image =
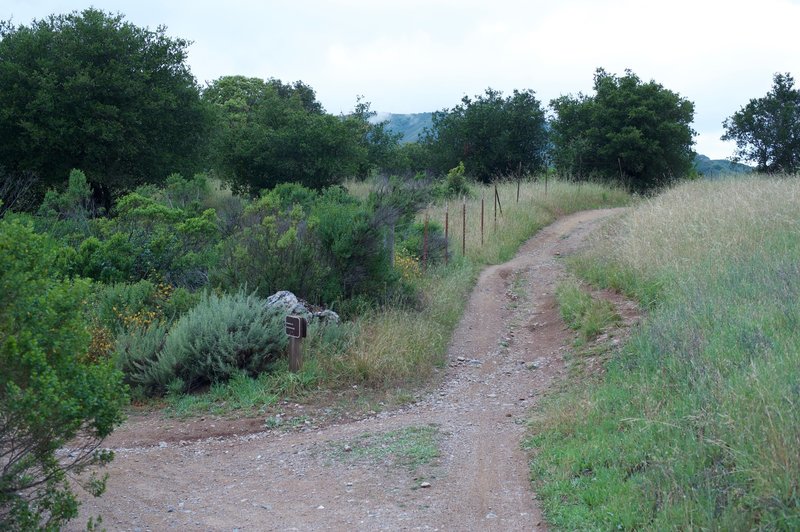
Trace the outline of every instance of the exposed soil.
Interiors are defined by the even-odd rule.
[[[449,363],[440,385],[411,404],[380,413],[356,415],[362,419],[347,419],[311,405],[282,404],[281,424],[275,417],[231,420],[208,416],[187,421],[164,418],[158,413],[134,416],[108,439],[105,444],[116,451],[106,493],[98,500],[86,495],[75,530],[91,516],[103,515],[103,526],[111,530],[535,530],[546,529],[531,487],[527,457],[521,446],[527,420],[539,397],[566,374],[564,357],[569,353],[574,336],[561,321],[552,293],[565,272],[561,258],[575,251],[589,232],[617,210],[586,211],[563,218],[527,241],[514,260],[484,270],[469,300],[464,317],[455,332],[448,353]],[[359,444],[388,447],[406,428],[435,427],[440,450],[438,458],[423,464],[407,464],[389,454],[359,448]],[[627,323],[636,310],[615,294],[605,294],[621,307]],[[385,435],[367,444],[362,435]]]

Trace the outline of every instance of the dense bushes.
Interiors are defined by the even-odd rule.
[[[117,363],[132,384],[141,385],[148,393],[179,392],[188,391],[209,383],[222,382],[241,372],[255,377],[277,359],[286,348],[286,339],[282,329],[283,315],[265,306],[265,300],[241,292],[231,295],[205,295],[198,305],[179,318],[170,328],[159,322],[154,322],[133,330],[121,336],[116,351]]]
[[[17,221],[0,220],[0,396],[0,529],[55,528],[77,514],[77,503],[66,476],[68,471],[77,472],[89,465],[109,460],[111,454],[96,452],[101,441],[122,419],[121,409],[126,399],[120,375],[107,360],[91,360],[87,355],[90,338],[84,315],[89,286],[85,280],[70,279],[64,275],[58,247],[49,237],[35,234],[30,226]],[[67,455],[56,456],[56,451],[79,435],[81,442]],[[104,481],[94,478],[87,487],[98,496],[104,490]]]

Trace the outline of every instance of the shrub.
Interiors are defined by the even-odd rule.
[[[89,286],[87,281],[66,279],[58,272],[59,251],[48,237],[35,234],[31,226],[14,221],[0,221],[0,330],[0,482],[0,529],[9,530],[42,528],[55,529],[77,515],[78,504],[67,478],[67,472],[77,473],[93,464],[104,463],[111,459],[111,453],[97,451],[100,443],[122,419],[122,407],[126,401],[120,375],[107,360],[92,361],[87,355],[90,337],[84,318],[84,303]],[[92,477],[85,486],[96,496],[104,490],[105,480]],[[78,441],[68,454],[56,456],[56,451],[73,440]]]
[[[241,370],[253,376],[263,371],[285,351],[287,342],[283,329],[283,316],[278,310],[266,308],[264,300],[240,291],[236,294],[223,296],[209,295],[197,306],[177,321],[166,338],[163,354],[166,358],[177,361],[177,377],[185,381],[187,389],[211,382],[225,381]]]
[[[136,389],[137,394],[152,395],[162,394],[176,377],[174,361],[162,356],[163,349],[168,330],[165,324],[158,321],[137,327],[132,327],[117,335],[113,358],[116,366],[125,376],[125,381]]]
[[[465,167],[463,162],[459,162],[457,166],[449,170],[443,182],[439,184],[435,191],[437,196],[444,199],[471,197],[472,193],[465,175]]]
[[[330,265],[329,256],[308,220],[308,215],[299,204],[288,208],[281,207],[281,199],[277,194],[267,193],[255,203],[245,209],[243,228],[226,239],[223,244],[220,259],[211,273],[212,282],[225,288],[234,290],[241,286],[249,286],[265,296],[280,290],[288,290],[311,302],[338,300],[341,294],[341,286]]]
[[[117,339],[116,364],[125,372],[129,383],[142,386],[148,394],[162,394],[167,391],[188,391],[209,383],[224,382],[241,372],[254,376],[264,371],[285,352],[287,342],[283,329],[283,315],[276,310],[266,308],[264,299],[241,292],[231,295],[205,295],[198,305],[178,319],[169,330],[162,324],[157,322],[141,328],[128,331]]]

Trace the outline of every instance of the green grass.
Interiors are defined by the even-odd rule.
[[[569,327],[578,332],[581,345],[594,339],[609,327],[619,323],[621,319],[613,304],[606,300],[596,298],[584,290],[573,278],[558,284],[556,291],[556,297],[562,318]]]
[[[438,426],[433,425],[413,426],[393,431],[378,433],[365,433],[354,439],[336,444],[334,448],[334,456],[338,461],[353,462],[364,462],[374,465],[389,464],[405,468],[412,472],[421,467],[432,464],[440,455],[440,441],[442,436]]]
[[[611,227],[573,267],[600,284],[622,288],[650,305],[651,313],[623,350],[608,364],[605,380],[598,384],[577,383],[565,393],[552,397],[533,421],[529,445],[533,450],[532,477],[548,519],[554,529],[705,529],[732,530],[800,528],[800,277],[800,184],[797,180],[756,177],[709,183],[687,183],[641,205]]]

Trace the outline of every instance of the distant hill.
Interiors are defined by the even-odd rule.
[[[370,120],[375,123],[384,121],[388,121],[387,128],[392,132],[402,134],[401,142],[414,142],[418,140],[425,129],[432,126],[432,113],[415,113],[409,114],[379,113]],[[713,160],[706,156],[699,154],[695,158],[694,165],[697,171],[704,176],[712,178],[728,174],[748,173],[753,171],[752,167],[746,165],[725,160]]]
[[[432,123],[432,113],[395,114],[391,113],[379,113],[370,121],[375,122],[388,121],[387,128],[393,132],[402,134],[401,142],[413,142],[417,141],[425,128],[429,128]]]
[[[706,156],[699,154],[695,158],[694,164],[697,171],[704,176],[710,178],[718,177],[724,175],[746,173],[752,172],[753,168],[744,164],[732,162],[728,160],[713,160]]]

